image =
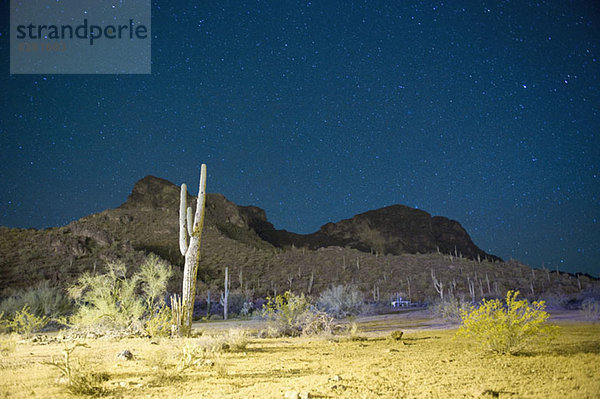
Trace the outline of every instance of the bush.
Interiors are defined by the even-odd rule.
[[[0,335],[0,356],[7,356],[12,353],[16,350],[16,337],[13,335]]]
[[[288,291],[282,295],[278,295],[274,298],[268,296],[267,302],[263,307],[263,316],[268,320],[268,335],[273,336],[300,336],[307,319],[305,313],[310,311],[310,305],[304,295],[297,296]]]
[[[3,300],[0,304],[0,313],[4,313],[7,317],[11,318],[15,316],[17,312],[21,311],[26,304],[31,313],[38,317],[44,317],[55,318],[69,314],[73,311],[73,302],[64,293],[61,289],[51,286],[47,281],[43,281],[32,288],[17,293]]]
[[[146,308],[150,311],[158,311],[165,307],[165,294],[167,290],[167,285],[173,273],[171,267],[157,256],[151,254],[141,266],[137,274],[145,300]]]
[[[586,298],[582,303],[581,307],[581,311],[586,319],[594,321],[600,320],[600,302],[599,302],[592,298]]]
[[[313,335],[325,333],[328,334],[333,333],[334,326],[332,317],[310,305],[304,294],[297,296],[287,291],[284,295],[278,295],[274,298],[267,298],[267,302],[263,307],[263,316],[268,320],[268,327],[265,335],[274,337],[287,336]]]
[[[28,305],[24,305],[20,311],[17,311],[13,318],[3,319],[3,313],[0,313],[0,329],[7,332],[12,332],[28,337],[34,332],[39,332],[47,325],[50,319],[44,316],[39,317],[31,313]]]
[[[162,307],[149,316],[145,322],[144,329],[146,334],[151,337],[169,337],[171,334],[172,318],[172,314],[171,309],[166,306]]]
[[[166,335],[167,329],[166,324],[170,319],[170,313],[164,302],[164,297],[168,280],[171,275],[171,270],[167,263],[152,254],[140,267],[140,271],[128,277],[126,267],[122,262],[108,263],[105,275],[92,275],[88,273],[81,276],[76,284],[69,288],[69,293],[79,306],[77,311],[70,320],[73,326],[78,328],[98,330],[129,330],[135,333],[144,333],[152,335]]]
[[[514,354],[522,350],[530,344],[547,341],[553,338],[556,332],[556,327],[544,324],[550,315],[544,311],[545,307],[544,301],[529,303],[525,300],[516,300],[519,292],[507,291],[506,306],[499,299],[489,300],[484,300],[479,308],[471,306],[469,310],[461,310],[462,323],[457,335],[472,338],[485,350],[497,353]]]
[[[318,301],[318,307],[326,312],[336,318],[343,318],[350,315],[356,315],[360,313],[363,305],[364,299],[362,292],[358,290],[355,286],[349,285],[336,285],[338,286],[333,286],[322,292]]]
[[[94,275],[87,273],[81,276],[76,284],[69,288],[69,293],[80,307],[70,320],[73,325],[80,328],[91,328],[96,330],[121,329],[126,329],[132,326],[134,322],[141,319],[146,309],[140,297],[136,292],[139,280],[138,276],[126,277],[126,267],[122,262],[107,263],[107,273],[102,275]]]
[[[302,334],[311,336],[314,335],[332,335],[338,327],[338,325],[334,323],[334,319],[328,313],[317,310],[318,309],[311,308],[310,310],[304,313],[302,323]]]
[[[226,342],[229,348],[228,351],[241,351],[246,349],[249,342],[248,339],[248,334],[245,330],[239,329],[230,329],[225,337]]]
[[[81,395],[86,396],[103,396],[108,392],[103,388],[102,383],[108,380],[108,374],[90,371],[84,363],[74,364],[71,357],[72,354],[77,347],[88,347],[84,344],[76,343],[72,345],[65,347],[62,352],[62,356],[58,360],[53,357],[50,362],[41,362],[43,364],[51,366],[59,370],[62,376],[62,380],[66,385],[67,390],[72,394],[77,396]]]
[[[449,322],[457,322],[457,323],[461,321],[461,311],[465,311],[469,308],[469,304],[465,301],[452,296],[442,301],[441,300],[434,303],[428,308],[434,315],[443,319]]]
[[[215,335],[206,335],[199,338],[196,342],[196,346],[197,346],[207,353],[216,354],[227,352],[232,352],[245,350],[248,344],[248,336],[246,330],[236,329],[230,329],[227,333]]]

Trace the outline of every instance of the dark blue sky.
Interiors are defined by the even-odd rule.
[[[308,234],[324,224],[398,202],[460,221],[480,248],[505,258],[516,258],[534,266],[600,274],[600,87],[600,5],[595,1],[489,1],[485,2],[355,1],[154,1],[152,25],[152,75],[9,75],[8,1],[2,3],[0,98],[0,225],[15,227],[43,227],[63,225],[82,216],[122,204],[136,181],[150,174],[189,185],[195,194],[200,162],[209,165],[208,192],[220,192],[238,204],[261,206],[276,227]]]

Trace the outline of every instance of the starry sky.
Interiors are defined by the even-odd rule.
[[[123,204],[137,179],[151,174],[179,184],[186,182],[195,195],[201,162],[208,163],[208,192],[220,192],[235,203],[262,207],[275,227],[301,233],[313,232],[323,224],[398,202],[459,221],[481,249],[507,259],[514,258],[533,266],[600,275],[600,46],[600,3],[591,0],[507,1],[283,1],[154,1],[152,7],[152,75],[10,75],[8,1],[2,2],[0,41],[0,226],[41,228],[64,225],[77,218]]]

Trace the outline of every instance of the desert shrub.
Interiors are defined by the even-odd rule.
[[[547,292],[542,295],[539,300],[544,302],[547,309],[562,310],[570,308],[568,306],[570,298],[566,295],[562,293],[555,293]]]
[[[600,302],[592,298],[587,298],[582,302],[581,307],[581,311],[586,319],[595,321],[600,319]]]
[[[228,351],[242,351],[246,349],[249,342],[248,337],[248,332],[242,329],[230,329],[225,337],[226,342],[228,347],[229,347]]]
[[[155,255],[150,255],[147,259],[141,266],[137,274],[145,300],[147,309],[153,311],[157,311],[165,307],[165,294],[167,290],[167,285],[173,273],[171,267]]]
[[[334,318],[327,313],[311,307],[308,311],[304,312],[301,323],[302,327],[302,334],[310,336],[317,335],[333,335],[338,326],[334,321]]]
[[[469,303],[453,296],[436,302],[435,302],[429,306],[429,311],[436,316],[441,318],[449,322],[455,322],[457,323],[461,321],[461,311],[466,311],[469,307]]]
[[[275,297],[268,297],[267,302],[263,307],[263,317],[267,319],[268,325],[269,336],[299,336],[302,332],[303,326],[306,319],[305,314],[310,308],[310,304],[303,294],[297,296],[289,291]]]
[[[506,297],[506,305],[497,299],[491,300],[484,300],[478,308],[471,306],[470,309],[461,311],[462,324],[458,331],[457,335],[472,338],[485,350],[498,353],[511,354],[517,353],[529,345],[538,342],[544,342],[553,338],[556,332],[556,327],[544,324],[550,315],[544,311],[545,305],[543,301],[530,303],[525,300],[516,300],[519,292],[508,291]]]
[[[0,335],[0,356],[6,356],[12,353],[16,350],[16,337],[13,335]]]
[[[169,359],[169,354],[163,349],[156,350],[147,356],[145,362],[149,373],[148,384],[151,386],[165,386],[170,385],[182,379],[186,370],[194,367],[199,364],[203,359],[203,355],[200,349],[194,345],[186,342],[181,348],[175,359]]]
[[[61,289],[50,286],[49,281],[43,281],[30,289],[18,292],[3,300],[0,304],[0,313],[4,313],[7,317],[13,317],[18,312],[22,310],[26,304],[32,314],[39,317],[44,317],[55,318],[69,314],[73,311],[73,302],[64,293]]]
[[[172,315],[171,308],[164,306],[159,309],[155,311],[146,318],[144,326],[144,330],[146,334],[150,337],[167,337],[171,335]]]
[[[70,319],[71,324],[78,328],[100,330],[114,329],[119,330],[130,330],[136,333],[142,333],[164,335],[166,327],[166,320],[170,320],[169,310],[165,309],[164,298],[166,286],[171,272],[167,263],[152,255],[141,266],[139,272],[127,277],[127,267],[121,262],[108,263],[106,273],[101,275],[94,275],[87,273],[81,276],[77,282],[69,288],[69,293],[79,306],[78,310]]]
[[[31,313],[28,305],[24,305],[22,309],[15,314],[12,318],[4,318],[3,312],[0,316],[0,328],[5,332],[12,332],[27,337],[31,336],[32,333],[41,331],[48,323],[50,319],[44,316],[39,317]]]
[[[359,334],[359,328],[357,323],[356,322],[352,322],[349,327],[347,331],[348,337],[347,335],[347,339],[350,341],[364,341],[368,339],[364,337]]]
[[[327,289],[320,294],[318,302],[318,307],[326,312],[336,318],[343,318],[349,315],[356,315],[360,313],[363,305],[364,299],[362,292],[352,285],[337,285]]]
[[[198,342],[198,344],[205,352],[213,354],[218,353],[222,353],[228,351],[230,347],[225,336],[224,335],[208,336],[208,335],[202,337]]]
[[[205,349],[201,346],[190,343],[187,343],[182,346],[178,361],[177,370],[181,372],[194,367],[201,366],[205,359]]]
[[[126,274],[126,267],[122,262],[107,263],[107,273],[100,275],[94,275],[86,273],[79,278],[76,284],[69,288],[69,292],[79,306],[78,310],[70,320],[73,325],[80,328],[109,329],[126,329],[132,326],[133,322],[141,319],[146,309],[140,297],[136,292],[139,277],[134,275],[128,278]]]
[[[65,347],[62,352],[62,356],[55,360],[54,356],[50,362],[41,363],[47,365],[54,367],[60,371],[61,375],[61,379],[66,385],[67,390],[73,395],[96,396],[101,396],[106,394],[107,392],[101,384],[108,379],[107,373],[100,373],[89,370],[88,366],[81,362],[73,363],[71,355],[78,347],[86,347],[86,344],[76,343]]]
[[[282,295],[278,295],[274,298],[270,297],[267,298],[267,303],[263,305],[263,317],[267,319],[267,330],[263,334],[271,337],[308,335],[325,334],[329,334],[333,333],[335,326],[333,322],[333,318],[328,314],[319,310],[310,304],[303,294],[297,296],[288,291]]]
[[[230,315],[238,314],[241,315],[245,310],[245,316],[249,315],[248,314],[248,308],[249,300],[245,294],[238,291],[233,291],[229,294],[228,301],[228,311]]]
[[[249,301],[243,303],[242,308],[241,308],[239,313],[240,317],[244,318],[245,319],[249,318],[252,314],[254,307],[253,303]]]

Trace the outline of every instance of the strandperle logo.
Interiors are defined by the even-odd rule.
[[[151,74],[151,0],[11,0],[10,9],[10,74]]]
[[[102,38],[111,39],[121,39],[125,38],[130,39],[146,39],[148,36],[148,29],[145,25],[141,24],[134,26],[134,19],[129,19],[128,24],[122,25],[103,25],[88,24],[88,19],[84,19],[82,24],[74,27],[73,25],[54,25],[50,24],[40,25],[35,25],[31,23],[28,25],[18,25],[16,28],[17,33],[16,35],[17,39],[75,39],[89,39],[89,44],[93,45],[95,40]]]

